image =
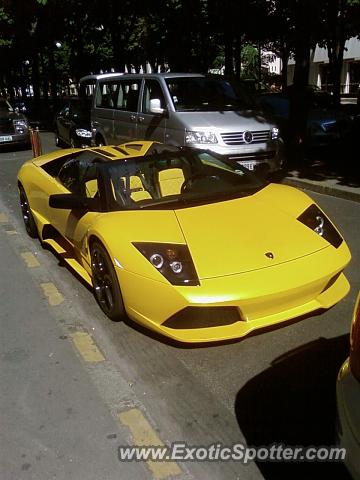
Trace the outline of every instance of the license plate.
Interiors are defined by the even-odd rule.
[[[239,161],[238,164],[248,169],[249,170],[253,171],[256,165],[256,162],[254,161]]]
[[[0,142],[5,142],[12,141],[12,136],[0,136]]]

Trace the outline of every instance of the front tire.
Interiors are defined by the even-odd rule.
[[[106,250],[98,241],[94,241],[91,246],[91,257],[92,279],[94,291],[94,295],[102,311],[113,321],[120,321],[127,317],[119,284],[114,267]]]
[[[35,221],[30,208],[29,202],[27,198],[26,194],[22,186],[20,186],[19,189],[20,203],[22,214],[23,221],[27,232],[30,237],[34,238],[38,237],[38,232]]]

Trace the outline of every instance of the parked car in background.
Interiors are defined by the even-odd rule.
[[[245,89],[221,76],[217,76],[186,73],[162,73],[160,74],[137,74],[101,75],[87,76],[80,80],[80,92],[92,92],[92,104],[91,117],[95,143],[99,145],[117,144],[136,139],[157,141],[173,146],[187,146],[197,149],[207,149],[251,170],[260,169],[270,171],[280,170],[283,161],[282,144],[277,126],[258,111],[247,95]]]
[[[360,480],[360,293],[359,291],[354,310],[351,328],[350,343],[350,355],[342,366],[339,372],[337,382],[337,409],[338,413],[337,432],[340,446],[346,448],[346,454],[345,463],[354,480]]]
[[[57,115],[55,121],[55,141],[57,146],[62,147],[69,146],[73,148],[80,147],[86,147],[91,145],[92,138],[90,118],[90,107],[85,100],[77,98],[70,98],[65,104]]]
[[[332,95],[311,86],[307,89],[305,100],[307,104],[308,111],[306,139],[303,139],[306,146],[311,148],[316,147],[330,147],[344,142],[350,137],[353,127],[353,118],[341,109],[334,103]],[[279,124],[282,136],[287,139],[291,125],[289,124],[291,95],[293,94],[293,90],[290,86],[285,92],[261,94],[258,98],[258,104],[265,113],[270,116]]]
[[[25,147],[30,147],[29,122],[25,115],[21,113],[16,109],[14,109],[10,103],[4,98],[0,98],[0,146],[4,146],[19,145]]]

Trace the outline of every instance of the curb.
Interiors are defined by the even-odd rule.
[[[347,190],[334,187],[324,184],[317,184],[307,181],[286,177],[281,182],[281,183],[298,188],[309,190],[314,192],[328,195],[360,203],[360,187],[359,189],[359,193]]]

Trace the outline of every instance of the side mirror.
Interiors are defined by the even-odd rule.
[[[149,109],[151,113],[158,114],[164,114],[165,110],[164,108],[161,108],[161,100],[157,98],[150,100],[150,107]]]
[[[70,194],[54,194],[49,196],[49,206],[53,208],[60,209],[75,210],[79,210],[98,211],[99,209],[100,203],[98,198],[90,198],[84,197],[80,195]]]

